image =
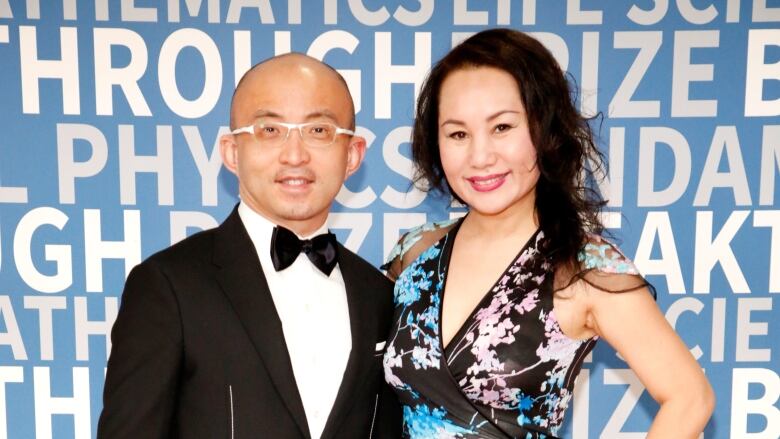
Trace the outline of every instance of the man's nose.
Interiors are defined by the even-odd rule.
[[[280,160],[284,163],[295,165],[307,162],[309,157],[308,150],[306,149],[302,134],[299,126],[295,128],[291,128],[287,135],[285,142],[281,145]]]

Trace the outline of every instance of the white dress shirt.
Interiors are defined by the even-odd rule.
[[[275,307],[280,319],[296,382],[303,405],[312,438],[319,438],[323,431],[343,378],[351,348],[351,335],[349,313],[344,281],[338,263],[329,277],[312,264],[303,251],[291,266],[278,272],[274,269],[270,255],[270,245],[274,224],[241,202],[238,209],[239,215],[256,249]],[[321,228],[309,237],[298,237],[303,239],[327,232],[327,225],[323,224]]]

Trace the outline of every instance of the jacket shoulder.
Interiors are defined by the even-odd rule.
[[[379,269],[371,264],[360,256],[348,249],[339,243],[339,263],[344,264],[349,266],[348,269],[360,274],[366,281],[377,284],[382,287],[392,288],[392,281],[385,276]],[[346,269],[348,267],[342,267],[342,270]]]
[[[142,262],[142,264],[151,265],[156,265],[162,267],[176,267],[196,265],[210,261],[213,251],[215,235],[217,229],[209,229],[192,235],[178,242],[151,255]]]

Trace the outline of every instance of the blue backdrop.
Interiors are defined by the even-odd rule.
[[[415,94],[431,64],[466,35],[491,26],[510,26],[532,33],[547,45],[578,83],[581,109],[606,115],[598,133],[611,168],[601,189],[611,201],[605,218],[624,248],[659,291],[658,303],[698,359],[716,389],[717,406],[704,438],[780,438],[780,303],[780,211],[776,207],[780,149],[780,0],[642,0],[599,2],[594,0],[456,0],[450,1],[302,0],[0,0],[0,403],[0,438],[88,438],[95,435],[111,331],[126,273],[143,258],[200,229],[216,226],[237,202],[236,179],[221,168],[216,139],[227,129],[229,100],[237,79],[253,62],[294,49],[324,60],[343,73],[355,97],[359,132],[370,141],[365,164],[340,193],[330,224],[342,241],[378,266],[403,229],[461,212],[446,201],[410,188],[409,140]],[[657,406],[625,363],[603,342],[584,366],[564,435],[575,439],[644,437]]]

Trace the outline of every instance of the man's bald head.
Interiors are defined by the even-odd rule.
[[[343,76],[330,66],[314,58],[304,54],[294,52],[273,57],[260,62],[251,67],[241,78],[232,96],[230,112],[230,126],[231,130],[235,129],[241,116],[238,112],[247,89],[262,87],[267,78],[274,75],[280,75],[276,78],[288,78],[293,81],[301,75],[313,78],[322,83],[322,87],[339,87],[344,94],[344,104],[348,106],[350,117],[347,128],[355,130],[354,105],[350,91]]]
[[[301,54],[290,54],[273,58],[255,66],[246,73],[237,87],[231,105],[231,131],[245,127],[252,128],[220,136],[220,153],[226,167],[238,177],[240,199],[251,208],[276,224],[285,226],[302,236],[311,234],[325,223],[332,203],[347,178],[358,170],[365,153],[365,139],[360,136],[338,131],[321,131],[317,128],[326,123],[344,128],[354,125],[354,108],[348,88],[344,80],[336,71],[317,60]],[[333,140],[327,145],[310,144],[311,136],[325,135],[334,134]],[[269,144],[268,137],[275,134],[282,135],[281,143]],[[297,129],[284,129],[288,124],[297,125]],[[302,124],[312,129],[302,129]]]

